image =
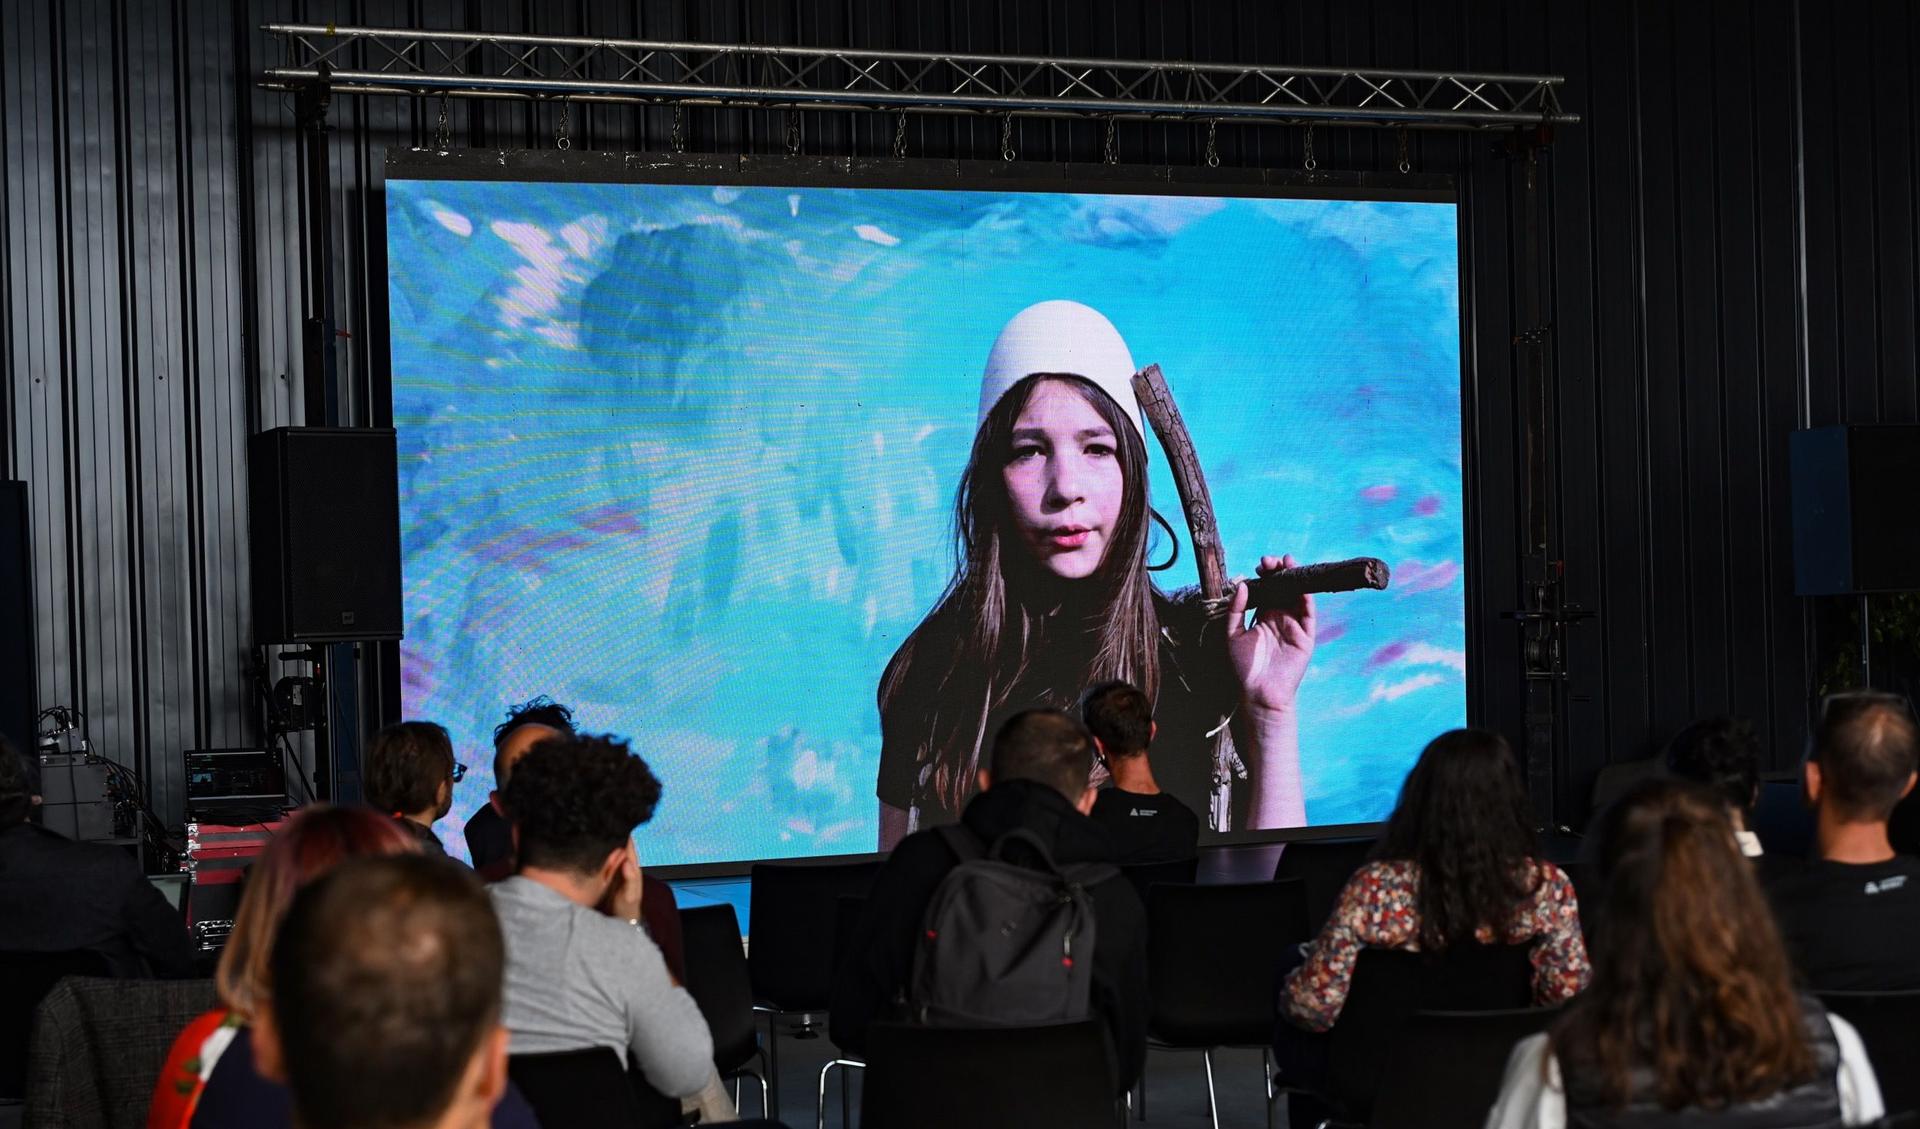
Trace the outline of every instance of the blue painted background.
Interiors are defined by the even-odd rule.
[[[1162,365],[1205,462],[1233,572],[1249,573],[1262,552],[1325,560],[1376,554],[1394,566],[1394,590],[1322,598],[1319,647],[1302,694],[1302,755],[1310,820],[1334,824],[1381,818],[1424,741],[1465,719],[1457,238],[1452,204],[853,189],[388,181],[394,418],[400,439],[407,640],[402,645],[405,712],[447,724],[470,767],[441,836],[462,855],[459,827],[491,789],[489,733],[508,703],[543,691],[574,705],[585,728],[627,735],[665,781],[664,803],[640,839],[648,865],[866,851],[875,843],[876,681],[889,656],[932,604],[951,572],[950,505],[974,430],[980,371],[999,326],[1033,301],[1071,297],[1103,311],[1126,337],[1137,363]],[[1153,445],[1152,500],[1179,527],[1178,496]],[[1194,581],[1186,553],[1166,587]]]

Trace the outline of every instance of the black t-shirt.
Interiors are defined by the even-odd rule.
[[[1159,730],[1149,753],[1156,782],[1197,813],[1210,810],[1214,739],[1210,736],[1231,710],[1239,694],[1226,656],[1224,623],[1205,623],[1187,607],[1156,594],[1155,605],[1162,627],[1159,646],[1160,686],[1153,713]],[[940,685],[960,637],[957,623],[938,613],[924,624],[911,643],[913,658],[890,710],[881,712],[882,749],[875,793],[882,802],[903,809],[919,808],[920,828],[953,821],[959,812],[942,810],[929,784],[932,767],[918,762],[919,748],[942,711],[980,709],[977,704],[960,702]],[[1058,629],[1051,617],[1005,702],[988,716],[979,731],[983,763],[997,727],[1016,712],[1037,706],[1075,710],[1092,656],[1093,632]]]
[[[1190,807],[1170,793],[1142,794],[1109,787],[1098,793],[1091,815],[1094,821],[1107,828],[1115,845],[1115,861],[1123,865],[1177,861],[1196,857],[1200,819]]]
[[[1898,854],[1886,862],[1859,865],[1817,859],[1774,881],[1768,888],[1785,941],[1807,986],[1815,990],[1892,990],[1920,988],[1920,859]]]

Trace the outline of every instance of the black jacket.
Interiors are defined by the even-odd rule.
[[[864,1054],[868,1028],[874,1021],[896,1018],[909,980],[924,914],[935,889],[959,860],[935,832],[922,831],[901,841],[877,876],[864,915],[845,951],[832,996],[830,1026],[833,1042],[852,1053]],[[1149,1003],[1144,909],[1130,882],[1120,874],[1091,888],[1097,930],[1091,993],[1093,1010],[1104,1019],[1111,1034],[1123,1087],[1130,1087],[1144,1063]],[[1035,832],[1060,864],[1112,861],[1112,846],[1106,830],[1073,808],[1054,788],[1027,781],[1008,781],[972,799],[961,820],[986,843],[1017,827]]]
[[[478,872],[500,863],[508,862],[514,856],[510,825],[490,802],[481,807],[464,825],[463,834],[468,847],[473,868]]]
[[[0,831],[0,950],[45,953],[91,950],[104,956],[112,976],[182,978],[193,974],[193,948],[180,912],[146,879],[134,857],[118,847],[73,841],[41,827],[22,823]]]

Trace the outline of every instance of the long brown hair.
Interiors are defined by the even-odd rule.
[[[269,994],[269,971],[273,938],[297,891],[351,857],[415,853],[420,846],[396,821],[371,808],[315,804],[295,813],[251,866],[231,934],[218,962],[215,978],[217,992],[225,1007],[248,1017],[264,1004]]]
[[[1513,750],[1500,735],[1482,730],[1464,729],[1445,732],[1427,745],[1405,781],[1374,857],[1409,860],[1419,865],[1421,875],[1416,899],[1421,947],[1431,952],[1474,940],[1481,927],[1504,932],[1517,909],[1538,887],[1537,846],[1528,800]]]
[[[910,667],[916,660],[943,664],[943,673],[935,684],[925,738],[917,748],[916,764],[932,768],[926,787],[942,808],[957,814],[975,786],[989,713],[1001,707],[1029,661],[1029,651],[1052,604],[1039,595],[1042,569],[1025,550],[1014,527],[1003,472],[1012,457],[1014,424],[1040,384],[1055,380],[1077,392],[1112,429],[1123,478],[1122,509],[1098,571],[1081,581],[1100,612],[1088,619],[1097,639],[1093,658],[1078,685],[1060,688],[1064,706],[1081,687],[1109,680],[1127,681],[1155,699],[1159,685],[1158,618],[1146,562],[1149,527],[1146,448],[1137,426],[1103,390],[1076,375],[1041,373],[1027,377],[1006,392],[981,423],[956,497],[954,527],[957,570],[939,601],[891,660],[881,682],[879,705],[883,716],[894,708]],[[954,625],[958,641],[951,655],[919,654],[935,621]]]
[[[1601,832],[1602,867],[1609,884],[1605,911],[1596,934],[1594,981],[1552,1031],[1552,1049],[1563,1065],[1573,1061],[1591,1068],[1603,1100],[1618,1109],[1629,1103],[1635,1069],[1648,1071],[1661,1107],[1715,1109],[1765,1098],[1813,1078],[1815,1063],[1781,939],[1758,883],[1736,844],[1724,803],[1705,787],[1672,779],[1644,783],[1616,806]]]

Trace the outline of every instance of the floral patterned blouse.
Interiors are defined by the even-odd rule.
[[[1282,993],[1284,1013],[1293,1024],[1314,1031],[1330,1030],[1344,1006],[1357,954],[1364,948],[1418,949],[1417,893],[1419,880],[1418,864],[1407,860],[1379,860],[1367,863],[1346,882],[1329,922],[1307,947],[1304,963],[1288,975]],[[1531,940],[1534,1003],[1545,1007],[1566,1000],[1585,988],[1591,975],[1572,883],[1558,867],[1543,861],[1535,864],[1539,880],[1532,895],[1517,908],[1502,932],[1483,926],[1476,935],[1484,943],[1518,944]]]

